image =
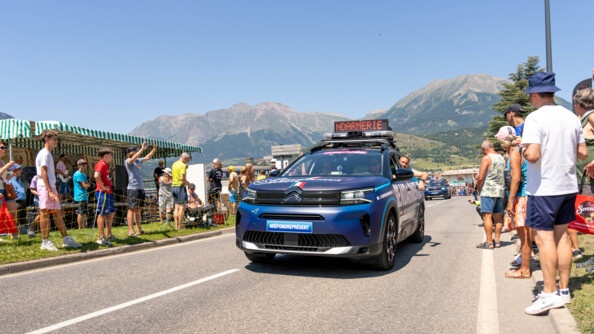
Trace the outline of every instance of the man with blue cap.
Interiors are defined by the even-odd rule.
[[[526,314],[534,315],[543,313],[550,309],[562,307],[571,300],[568,286],[572,259],[571,247],[567,234],[568,223],[576,219],[574,205],[578,190],[575,165],[576,159],[585,160],[588,154],[580,122],[574,113],[555,103],[554,93],[560,90],[555,84],[555,73],[537,72],[529,80],[529,86],[525,91],[529,96],[530,102],[536,110],[526,118],[522,141],[522,154],[528,162],[527,184],[526,191],[528,198],[526,225],[535,231],[544,283],[542,291],[533,304],[525,309]],[[559,291],[556,285],[556,271],[559,271]]]

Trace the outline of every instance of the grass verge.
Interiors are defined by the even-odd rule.
[[[41,236],[38,232],[33,238],[23,234],[17,239],[11,239],[7,236],[1,238],[5,241],[0,242],[0,264],[14,263],[84,252],[87,252],[108,247],[98,245],[96,242],[98,235],[96,228],[92,229],[91,228],[79,229],[70,228],[67,233],[76,241],[83,246],[77,249],[61,248],[63,242],[60,234],[57,230],[50,232],[50,239],[60,250],[56,252],[44,251],[40,250],[41,240]],[[179,230],[175,230],[171,225],[164,225],[157,221],[142,224],[142,228],[145,233],[136,237],[128,237],[128,228],[126,225],[116,226],[112,228],[112,233],[118,240],[113,242],[114,247],[137,244],[152,241],[194,234],[221,229],[234,226],[235,222],[234,216],[230,216],[227,220],[225,225],[221,225],[214,227],[190,227]]]
[[[572,267],[570,282],[570,290],[573,295],[572,302],[568,307],[576,321],[580,330],[584,333],[594,333],[594,273],[587,272],[586,268],[577,268],[576,264],[586,261],[594,255],[594,236],[590,235],[578,235],[579,248],[583,249],[583,259],[575,260]],[[593,267],[591,265],[587,267]]]

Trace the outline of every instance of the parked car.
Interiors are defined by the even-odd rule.
[[[397,244],[407,239],[414,242],[422,242],[424,235],[424,198],[413,179],[413,170],[398,167],[399,151],[393,140],[393,134],[386,120],[335,122],[335,131],[292,163],[277,176],[254,182],[247,188],[247,194],[238,207],[236,218],[236,244],[250,261],[272,263],[276,254],[293,254],[307,256],[344,257],[368,262],[377,270],[390,270],[394,266]]]
[[[425,199],[430,200],[436,197],[441,197],[445,199],[450,199],[451,197],[450,187],[446,179],[431,179],[425,186]]]

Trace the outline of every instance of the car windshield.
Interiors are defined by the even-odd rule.
[[[447,184],[445,180],[430,180],[429,182],[429,186],[446,186]]]
[[[330,151],[315,152],[314,154],[307,154],[302,156],[282,173],[281,176],[317,176],[340,175],[382,175],[383,171],[382,155],[378,152],[360,150],[334,150]]]

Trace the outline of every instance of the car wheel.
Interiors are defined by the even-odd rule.
[[[276,254],[274,253],[251,253],[245,252],[245,254],[248,260],[255,263],[270,263],[273,261]]]
[[[387,271],[392,269],[394,265],[395,261],[396,252],[397,246],[397,223],[394,214],[389,214],[386,220],[383,235],[382,247],[381,252],[372,264],[372,266],[374,269]]]
[[[419,208],[417,223],[418,223],[417,229],[415,231],[409,238],[409,241],[415,243],[419,243],[423,241],[424,237],[425,221],[424,213],[425,209],[423,204]]]

